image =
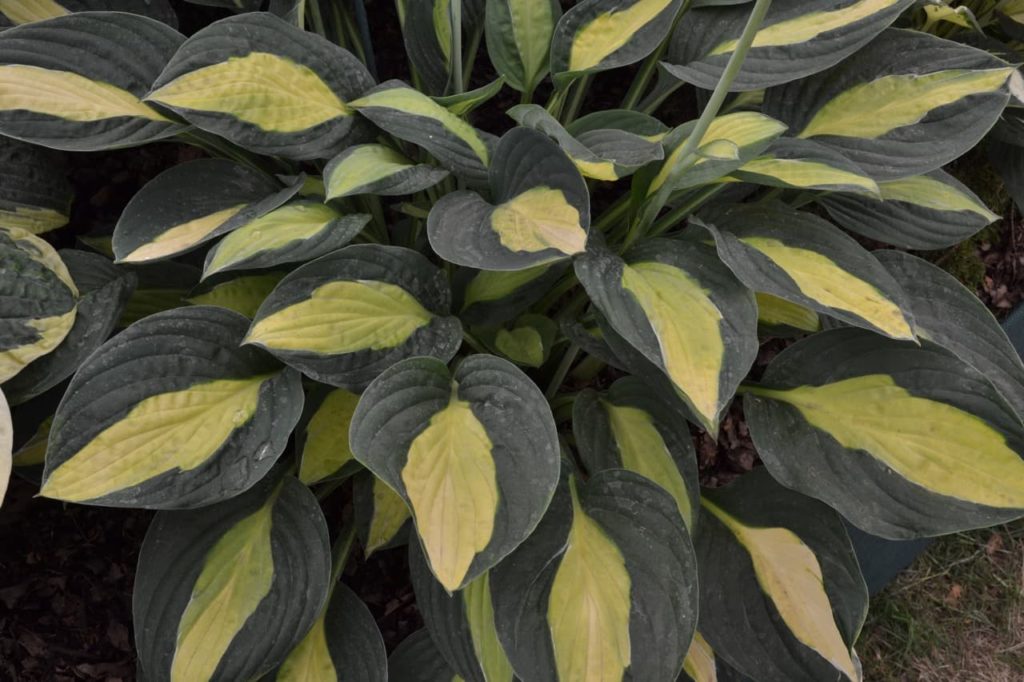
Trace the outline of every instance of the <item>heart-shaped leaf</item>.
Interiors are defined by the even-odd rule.
[[[559,330],[558,324],[551,319],[542,315],[528,314],[520,317],[506,327],[478,330],[478,338],[498,353],[517,364],[530,367],[541,367],[547,360],[556,341]]]
[[[644,243],[627,253],[624,260],[607,251],[594,249],[575,261],[576,273],[594,303],[614,329],[648,361],[666,375],[708,432],[716,433],[719,416],[752,364],[757,352],[756,324],[757,312],[754,297],[717,258],[711,248],[699,243],[657,239]]]
[[[517,127],[505,135],[496,149],[490,172],[490,186],[494,204],[474,192],[463,190],[446,195],[433,206],[427,221],[428,236],[433,249],[447,261],[470,267],[492,270],[520,270],[563,259],[582,252],[586,245],[590,221],[589,196],[585,183],[570,159],[544,133]]]
[[[546,510],[558,480],[559,452],[555,425],[547,403],[537,386],[511,363],[492,356],[476,355],[464,359],[452,374],[439,359],[413,358],[401,361],[383,372],[365,391],[353,417],[350,440],[356,458],[403,497],[410,507],[432,571],[447,591],[454,592],[496,564],[530,534]]]

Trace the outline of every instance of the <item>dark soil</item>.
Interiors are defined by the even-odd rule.
[[[135,663],[131,633],[131,594],[138,550],[152,513],[71,505],[34,497],[37,487],[16,477],[11,483],[0,518],[0,681],[134,680]]]

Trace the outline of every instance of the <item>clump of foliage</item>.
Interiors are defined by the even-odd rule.
[[[239,12],[184,37],[163,2],[92,2],[8,0],[0,8],[14,26],[0,32],[0,221],[0,380],[15,417],[16,470],[39,479],[44,497],[84,504],[158,509],[139,561],[133,608],[140,668],[146,680],[432,680],[597,682],[725,679],[734,670],[756,681],[860,680],[855,645],[868,597],[843,520],[888,539],[932,536],[1004,522],[1024,515],[1024,367],[993,318],[969,292],[937,267],[899,250],[868,251],[850,233],[906,250],[948,249],[997,217],[941,167],[973,148],[1009,109],[1015,68],[985,50],[925,32],[914,0],[583,0],[565,11],[552,0],[398,0],[413,83],[378,79],[364,3],[323,2],[223,2]],[[85,235],[86,249],[55,250],[39,234],[66,223],[69,194],[51,150],[100,151],[162,140],[188,141],[210,154],[160,173],[130,201],[110,235]],[[413,587],[426,625],[386,658],[382,638],[366,606],[338,580],[358,540],[364,554],[407,543]],[[763,466],[721,489],[699,489],[691,429],[716,434],[724,412],[739,398]],[[516,124],[500,138],[472,124],[510,88],[522,96],[506,113]],[[587,94],[612,78],[633,79],[620,108],[586,111]],[[667,106],[684,86],[701,104],[699,119],[670,121]],[[798,339],[751,378],[761,342],[779,336]],[[484,53],[500,78],[467,92]],[[325,518],[320,500],[346,494],[342,518]]]

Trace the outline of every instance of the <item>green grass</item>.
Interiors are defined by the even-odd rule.
[[[858,648],[864,667],[864,678],[873,682],[1019,682],[1024,680],[1024,521],[1007,526],[953,535],[940,539],[873,602]]]

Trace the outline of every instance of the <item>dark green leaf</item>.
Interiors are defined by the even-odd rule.
[[[136,275],[116,267],[102,256],[84,251],[63,250],[58,253],[65,264],[80,294],[74,324],[62,342],[52,352],[39,358],[27,366],[15,377],[2,386],[13,404],[19,404],[43,393],[71,376],[85,359],[108,338],[115,327],[136,284]]]
[[[477,193],[464,190],[448,194],[433,206],[426,224],[432,248],[447,261],[470,267],[492,270],[522,270],[571,256],[584,251],[590,224],[589,194],[584,181],[573,164],[554,143],[541,133],[523,128],[515,128],[503,137],[496,150],[490,172],[490,187],[494,203],[490,203]]]
[[[547,508],[557,481],[559,462],[557,434],[548,404],[535,384],[511,363],[493,356],[474,355],[463,360],[452,374],[439,359],[421,358],[405,359],[383,372],[365,391],[353,417],[350,442],[357,459],[408,501],[433,571],[447,590],[455,591],[496,564],[529,535]],[[452,513],[439,514],[451,505]]]
[[[26,24],[0,32],[0,134],[59,149],[89,151],[133,146],[177,134],[185,128],[140,101],[185,38],[176,31],[155,19],[122,12],[83,12]]]
[[[284,449],[303,406],[299,374],[281,367],[268,355],[256,349],[239,347],[249,321],[240,315],[217,307],[195,306],[156,314],[136,323],[98,348],[77,371],[54,418],[41,494],[58,499],[110,506],[157,508],[187,508],[210,504],[239,494],[264,476]]]
[[[327,526],[314,495],[294,478],[270,475],[248,492],[210,507],[191,511],[160,512],[152,521],[141,550],[133,598],[133,617],[140,664],[150,682],[209,679],[252,680],[280,664],[315,622],[325,604],[329,588],[330,558]]]

